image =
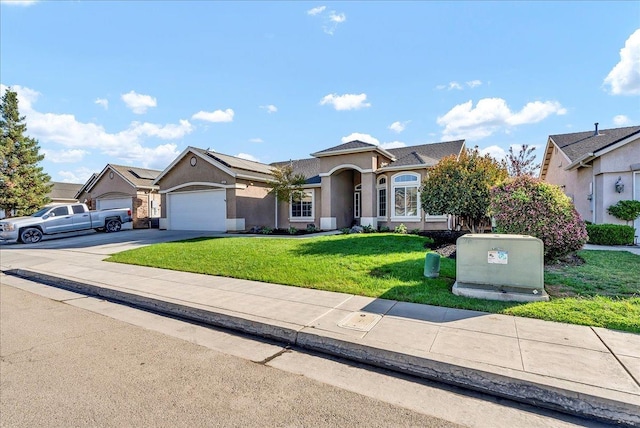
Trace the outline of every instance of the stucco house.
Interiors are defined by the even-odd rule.
[[[132,223],[125,224],[122,228],[144,228],[151,227],[160,216],[160,196],[158,192],[159,188],[153,182],[162,171],[121,165],[107,164],[100,173],[92,175],[78,191],[76,197],[78,201],[86,203],[91,209],[100,210],[114,208],[128,208],[132,210]]]
[[[464,149],[464,140],[453,141],[390,149],[359,141],[353,141],[313,153],[311,158],[278,162],[268,165],[189,146],[152,182],[159,187],[161,212],[160,229],[227,231],[244,231],[256,227],[287,228],[292,227],[303,229],[311,224],[322,230],[339,229],[357,224],[393,228],[402,223],[409,229],[433,230],[448,229],[448,216],[425,214],[420,207],[419,189],[425,175],[441,158],[451,155],[458,156]],[[273,169],[289,163],[295,172],[305,176],[304,197],[299,201],[279,202],[268,192]]]
[[[567,195],[573,199],[575,207],[584,220],[599,224],[607,223],[618,224],[626,224],[607,213],[607,208],[621,200],[640,200],[640,126],[634,126],[599,130],[596,122],[594,130],[582,132],[549,136],[539,178],[545,181],[562,187]],[[640,231],[640,220],[636,220],[635,228]]]

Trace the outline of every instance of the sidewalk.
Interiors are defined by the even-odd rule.
[[[264,283],[104,262],[101,255],[78,252],[31,249],[27,251],[3,250],[0,265],[3,272],[173,315],[178,316],[397,371],[457,385],[577,415],[632,426],[640,426],[640,335],[538,320],[378,299]]]

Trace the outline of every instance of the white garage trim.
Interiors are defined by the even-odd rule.
[[[98,211],[108,209],[123,208],[127,208],[131,210],[133,216],[134,216],[133,201],[131,197],[127,197],[123,198],[122,197],[118,198],[96,198],[96,208]],[[122,223],[122,229],[133,229],[133,222]]]
[[[226,206],[226,191],[222,189],[220,190],[212,190],[171,193],[167,194],[167,213],[168,229],[173,230],[227,231]]]

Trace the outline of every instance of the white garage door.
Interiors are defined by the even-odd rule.
[[[217,190],[213,191],[208,191],[177,193],[168,194],[168,215],[169,229],[176,230],[226,231],[226,211],[225,190]]]
[[[96,208],[98,211],[107,209],[122,208],[127,208],[132,210],[132,198],[120,198],[116,199],[96,199]],[[122,225],[122,229],[133,229],[133,222],[129,222]]]

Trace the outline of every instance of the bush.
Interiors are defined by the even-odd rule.
[[[390,232],[390,228],[387,226],[380,226],[378,230],[380,230],[378,231],[382,233],[389,232]]]
[[[363,230],[363,233],[375,233],[376,231],[376,229],[372,227],[374,226],[368,225],[364,225],[366,226],[362,226]]]
[[[269,227],[261,227],[259,230],[260,233],[263,234],[268,235],[273,233],[273,229]]]
[[[590,244],[601,245],[629,245],[634,243],[635,228],[625,225],[603,224],[590,224],[586,226],[588,237],[588,241]]]
[[[350,234],[351,228],[341,228],[340,230],[341,234]]]
[[[288,233],[291,235],[296,235],[298,233],[298,229],[295,227],[292,226],[288,228]]]
[[[306,231],[309,233],[315,233],[319,231],[315,225],[316,224],[308,224],[306,228]]]
[[[640,216],[640,201],[632,200],[622,200],[615,204],[611,205],[608,209],[608,213],[619,219],[629,222],[634,220]]]
[[[401,222],[401,224],[395,227],[394,229],[394,233],[405,234],[407,234],[407,227],[403,224]]]
[[[562,191],[560,187],[549,184],[529,176],[520,176],[512,179],[492,189],[491,212],[496,221],[496,233],[502,233],[530,235],[541,239],[544,244],[544,256],[546,261],[553,261],[581,248],[587,242],[587,234],[584,221],[580,218],[571,201]]]

